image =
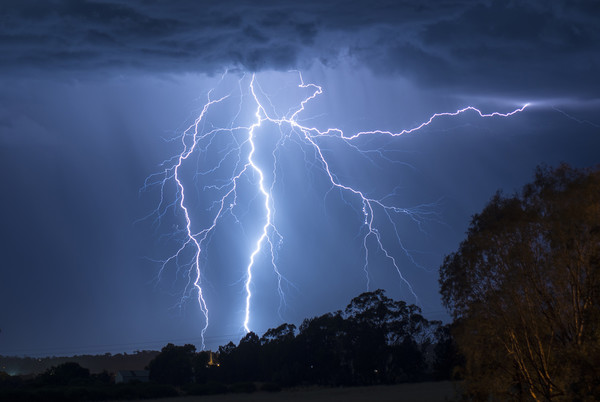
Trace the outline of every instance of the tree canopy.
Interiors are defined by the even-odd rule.
[[[432,355],[441,326],[441,322],[425,320],[417,306],[394,300],[386,296],[383,290],[363,293],[353,299],[343,312],[339,311],[304,320],[297,332],[294,324],[283,324],[267,331],[260,337],[252,332],[247,333],[236,346],[233,342],[220,347],[215,356],[219,364],[208,365],[210,357],[206,352],[195,353],[192,345],[178,346],[168,344],[149,366],[151,380],[158,383],[180,385],[194,381],[201,384],[213,382],[234,383],[253,381],[266,381],[282,386],[306,384],[335,385],[363,385],[412,381],[439,377],[433,365],[435,359]],[[444,357],[452,353],[445,352]]]
[[[600,399],[600,170],[579,170],[563,165],[555,169],[538,167],[533,182],[525,186],[521,193],[506,197],[498,192],[480,213],[473,217],[465,239],[456,252],[446,257],[440,270],[441,298],[455,318],[457,342],[466,360],[464,373],[468,392],[472,397],[485,399],[492,395],[502,399],[567,400]]]
[[[148,368],[150,372],[150,380],[156,382],[165,384],[180,385],[191,382],[193,378],[193,363],[196,356],[196,346],[189,344],[180,347],[170,343],[161,349],[161,353],[154,358],[149,364]]]

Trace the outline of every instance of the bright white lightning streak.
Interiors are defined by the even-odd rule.
[[[186,225],[186,233],[188,239],[178,251],[176,256],[191,242],[195,248],[194,261],[192,267],[194,273],[193,282],[193,286],[197,291],[198,295],[197,298],[199,306],[205,318],[205,324],[201,332],[202,349],[205,349],[204,336],[209,324],[209,312],[203,294],[201,285],[200,256],[202,250],[201,244],[217,224],[217,219],[214,220],[212,226],[195,235],[192,232],[191,225],[191,221],[188,210],[185,204],[185,188],[179,177],[179,171],[183,162],[193,153],[198,143],[197,137],[198,135],[198,126],[210,106],[220,102],[227,98],[226,96],[216,100],[210,100],[210,91],[209,93],[209,100],[196,120],[193,126],[190,126],[186,132],[193,127],[194,129],[192,145],[188,148],[185,139],[185,134],[181,137],[184,150],[179,156],[178,160],[174,168],[173,178],[177,184],[180,194],[180,200],[179,205],[184,214]],[[191,281],[192,276],[188,276]]]
[[[283,303],[282,277],[276,264],[274,239],[283,240],[273,221],[273,198],[272,191],[275,180],[275,166],[273,172],[273,181],[267,190],[265,183],[265,175],[254,159],[257,148],[256,131],[265,121],[278,126],[288,125],[305,145],[313,149],[315,158],[331,183],[331,187],[359,198],[364,226],[366,230],[362,241],[365,259],[363,268],[367,278],[367,290],[369,286],[368,262],[369,258],[368,238],[373,238],[378,248],[393,266],[402,282],[406,285],[417,302],[418,298],[408,280],[404,277],[396,259],[384,246],[379,229],[375,225],[376,209],[382,210],[392,225],[401,249],[414,261],[400,241],[396,225],[390,214],[406,214],[418,224],[432,212],[419,208],[414,209],[402,208],[388,204],[384,198],[378,199],[370,197],[360,190],[341,182],[332,171],[327,159],[317,141],[318,137],[332,137],[340,139],[359,152],[359,148],[351,142],[362,136],[371,135],[397,136],[413,133],[429,125],[438,118],[456,116],[472,110],[481,117],[508,117],[523,111],[528,104],[507,113],[484,113],[475,107],[469,106],[453,112],[434,113],[428,120],[415,127],[397,132],[377,130],[360,132],[347,136],[339,128],[332,128],[322,131],[314,127],[306,127],[298,122],[298,117],[305,109],[306,104],[323,93],[322,87],[314,84],[305,84],[299,71],[300,88],[313,88],[312,94],[301,101],[298,107],[288,112],[289,117],[271,117],[261,102],[255,88],[256,76],[251,76],[249,91],[256,105],[255,114],[256,120],[252,125],[226,128],[215,128],[201,135],[199,127],[210,107],[225,100],[229,95],[213,100],[209,98],[198,118],[181,136],[183,151],[173,159],[163,162],[177,161],[160,174],[151,176],[145,183],[145,188],[156,183],[161,189],[161,198],[159,207],[155,211],[158,221],[173,204],[164,205],[164,186],[170,178],[176,182],[179,195],[177,204],[185,218],[185,240],[176,253],[163,262],[159,275],[173,261],[179,266],[178,259],[189,245],[195,250],[193,260],[184,266],[189,266],[188,277],[188,286],[196,290],[198,303],[206,321],[202,331],[202,345],[204,349],[204,336],[208,326],[209,311],[202,290],[201,256],[204,244],[215,229],[220,218],[228,211],[232,214],[237,201],[237,188],[239,179],[245,174],[253,173],[258,176],[257,188],[264,201],[264,224],[249,258],[244,285],[246,295],[243,327],[246,332],[250,332],[250,320],[253,271],[257,256],[263,249],[265,243],[269,243],[270,260],[278,279],[278,292]],[[193,231],[188,207],[185,203],[185,187],[180,177],[180,167],[195,152],[200,141],[224,132],[247,131],[246,139],[227,152],[217,166],[199,175],[215,171],[231,153],[239,152],[233,173],[224,185],[204,186],[205,189],[226,190],[225,194],[213,204],[218,209],[209,225],[197,233]],[[246,143],[250,148],[242,164],[242,147]],[[186,141],[187,137],[193,138],[190,146]],[[163,176],[160,180],[152,181],[156,176]],[[276,164],[275,150],[273,156]]]
[[[250,306],[252,294],[251,290],[252,274],[252,270],[255,260],[257,254],[261,251],[263,242],[268,238],[268,230],[271,225],[271,219],[272,213],[270,207],[270,193],[265,190],[264,183],[264,175],[261,169],[254,163],[253,159],[256,149],[254,141],[254,130],[261,125],[262,120],[261,115],[261,110],[265,111],[260,104],[254,91],[254,75],[250,84],[251,92],[258,105],[256,113],[257,122],[250,127],[248,140],[251,146],[251,149],[248,155],[248,163],[259,176],[258,184],[260,192],[264,197],[264,201],[266,221],[263,227],[261,235],[257,241],[256,246],[250,257],[250,261],[247,270],[247,275],[245,283],[246,297],[245,316],[243,325],[246,332],[250,332],[249,326],[250,316]],[[272,247],[271,254],[273,258]],[[274,265],[275,269],[277,270],[276,266]]]

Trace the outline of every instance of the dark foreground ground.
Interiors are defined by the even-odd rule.
[[[343,388],[296,388],[273,393],[263,392],[257,392],[249,394],[229,394],[205,396],[155,399],[151,401],[157,402],[276,402],[280,401],[293,402],[302,402],[306,401],[317,402],[407,402],[441,402],[454,400],[457,393],[455,384],[446,380],[445,382],[433,382],[384,386],[357,387]]]

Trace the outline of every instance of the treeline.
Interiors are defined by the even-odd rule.
[[[0,401],[21,402],[67,402],[90,401],[122,400],[143,399],[178,396],[179,394],[175,388],[165,385],[144,383],[122,384],[114,384],[114,374],[105,371],[93,374],[87,369],[75,362],[66,362],[50,368],[44,372],[33,377],[11,376],[4,372],[0,372]]]
[[[153,358],[160,352],[156,351],[143,350],[132,353],[122,353],[114,354],[108,353],[101,355],[78,355],[66,357],[30,357],[0,356],[0,370],[15,375],[33,375],[40,374],[53,367],[69,362],[75,362],[84,367],[89,369],[91,373],[99,373],[103,371],[116,372],[119,370],[143,370]]]
[[[449,330],[438,321],[429,321],[422,316],[419,307],[388,298],[382,289],[362,294],[352,300],[345,310],[305,320],[299,328],[289,323],[267,331],[260,337],[251,331],[236,344],[232,342],[219,348],[217,352],[197,351],[194,345],[166,345],[148,364],[150,383],[114,384],[114,374],[106,371],[92,374],[77,362],[67,362],[52,367],[32,378],[14,377],[0,371],[0,400],[21,401],[86,401],[116,399],[137,399],[233,392],[278,391],[285,387],[304,385],[340,386],[386,384],[448,379],[458,357]]]
[[[447,379],[457,358],[448,329],[438,321],[429,321],[422,316],[419,307],[388,298],[382,289],[377,291],[364,293],[352,300],[345,310],[305,320],[298,329],[293,324],[284,324],[268,331],[260,337],[252,332],[243,337],[237,345],[230,343],[219,348],[218,353],[202,352],[196,353],[194,345],[176,346],[169,343],[149,365],[151,381],[174,385],[216,383],[262,382],[272,383],[276,387],[314,384],[328,386],[386,384]]]

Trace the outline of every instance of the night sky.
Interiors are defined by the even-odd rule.
[[[255,109],[247,89],[252,75],[269,110],[282,117],[313,91],[300,85],[299,70],[305,82],[320,85],[324,90],[297,117],[299,123],[322,130],[336,126],[348,135],[366,130],[402,131],[422,124],[435,112],[452,112],[472,104],[484,113],[506,113],[529,103],[529,108],[508,118],[482,118],[473,112],[437,119],[422,130],[401,136],[371,135],[349,142],[332,137],[316,139],[337,179],[365,194],[422,215],[378,213],[376,222],[383,246],[396,261],[405,283],[372,236],[367,239],[369,284],[366,277],[362,204],[352,194],[333,188],[313,149],[287,126],[266,125],[256,132],[256,161],[268,171],[267,186],[273,183],[272,166],[277,155],[276,180],[272,187],[274,222],[284,241],[275,249],[286,303],[281,305],[276,276],[265,248],[257,254],[253,277],[250,329],[259,334],[286,321],[299,325],[303,319],[344,308],[354,295],[383,287],[390,297],[420,304],[426,318],[449,320],[438,295],[437,270],[444,256],[457,248],[472,217],[498,189],[510,194],[532,179],[536,165],[566,162],[580,168],[600,164],[600,2],[596,1],[348,1],[199,1],[104,0],[2,1],[0,5],[0,355],[48,356],[158,349],[168,342],[199,344],[204,318],[192,292],[186,292],[186,266],[160,265],[181,247],[184,216],[175,204],[177,189],[172,180],[161,186],[143,186],[163,171],[183,149],[180,137],[199,115],[208,99],[231,96],[211,109],[200,127],[204,130],[253,123]],[[241,180],[236,207],[222,219],[205,243],[201,256],[202,285],[210,316],[205,344],[210,350],[244,335],[245,270],[263,223],[264,201],[256,190],[257,174],[248,174]],[[215,190],[233,160],[225,158],[235,135],[219,135],[185,165],[187,200],[194,232],[199,232],[214,214]],[[223,160],[223,170],[197,175],[217,166]]]

